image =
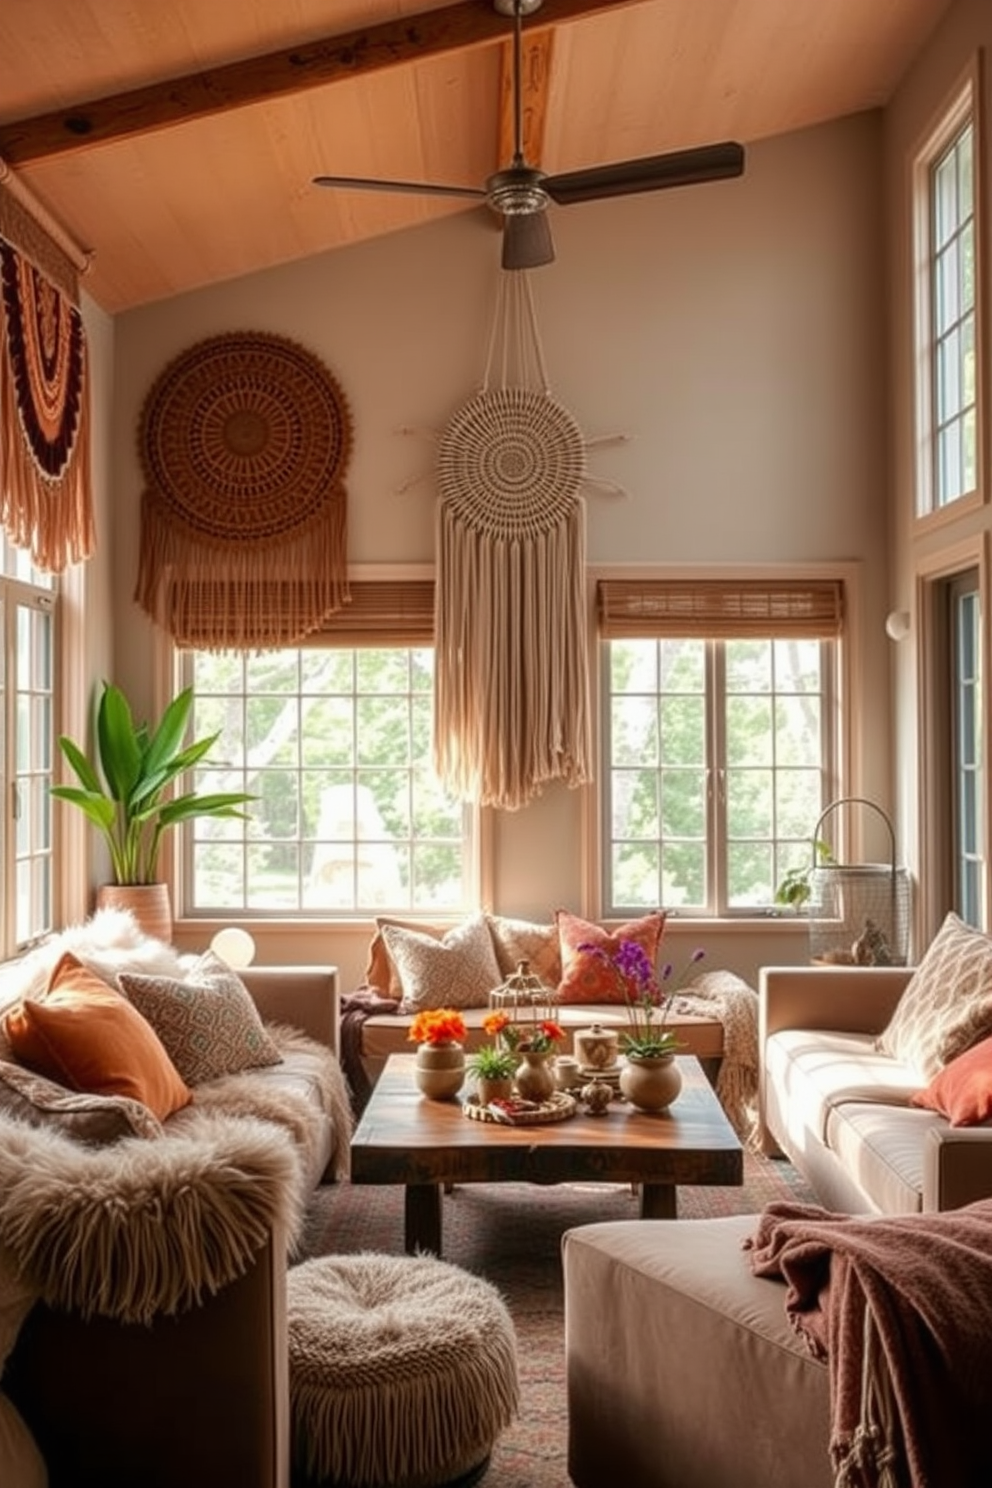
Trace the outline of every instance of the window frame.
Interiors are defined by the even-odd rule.
[[[912,242],[915,294],[912,322],[915,377],[914,403],[915,449],[913,480],[914,523],[924,530],[965,515],[988,500],[986,479],[987,419],[985,408],[985,358],[986,354],[983,213],[984,144],[979,61],[977,56],[959,81],[913,155],[911,166]],[[936,407],[938,374],[934,303],[934,254],[932,230],[934,202],[932,184],[934,167],[969,123],[972,129],[972,221],[974,237],[975,487],[940,505],[937,500],[936,462],[939,456]]]
[[[835,640],[830,690],[833,742],[828,794],[831,801],[850,794],[861,794],[864,768],[862,739],[851,728],[851,698],[857,696],[861,683],[861,563],[756,565],[729,568],[656,565],[610,565],[589,567],[590,613],[596,617],[599,582],[628,579],[677,584],[690,588],[701,583],[737,585],[755,582],[766,586],[777,582],[800,587],[809,582],[837,583],[843,593],[843,629]],[[610,844],[607,740],[609,703],[606,649],[595,617],[591,653],[595,657],[593,698],[595,711],[596,785],[587,789],[583,828],[587,863],[586,900],[593,915],[606,920],[626,919],[629,908],[611,904],[608,897]],[[777,923],[792,925],[794,916],[776,907],[729,909],[713,904],[706,910],[660,907],[681,923],[713,927],[724,925],[739,929],[751,922],[765,929]],[[708,804],[708,847],[712,850],[713,789]],[[857,850],[857,841],[844,844],[845,851]],[[716,870],[710,866],[710,884]],[[852,836],[859,835],[856,823]]]
[[[484,900],[492,880],[492,843],[491,812],[466,803],[463,808],[465,904],[442,909],[366,908],[336,909],[312,906],[296,910],[279,908],[268,910],[254,907],[194,908],[189,903],[191,881],[191,827],[184,825],[164,843],[161,861],[162,877],[170,884],[176,924],[200,926],[230,923],[259,927],[285,925],[304,930],[332,925],[337,929],[365,926],[376,913],[399,914],[407,921],[433,925],[456,921]],[[433,639],[426,639],[423,588],[425,581],[433,587],[434,571],[431,565],[352,565],[348,576],[355,600],[354,610],[349,606],[327,618],[326,635],[336,638],[325,643],[314,636],[286,649],[294,650],[321,644],[335,644],[351,649],[359,644],[390,647],[433,645]],[[413,632],[405,632],[392,623],[380,629],[364,610],[362,585],[389,584],[400,594],[405,584],[419,591],[412,607]],[[190,653],[161,634],[158,644],[156,696],[161,707],[186,681],[186,660]]]

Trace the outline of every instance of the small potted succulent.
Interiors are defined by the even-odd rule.
[[[486,1106],[496,1099],[507,1099],[512,1095],[513,1079],[519,1057],[509,1046],[495,1044],[480,1046],[468,1059],[467,1069],[474,1078],[476,1098],[480,1106]]]

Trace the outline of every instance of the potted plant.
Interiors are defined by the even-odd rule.
[[[114,883],[99,890],[98,903],[130,908],[146,932],[167,940],[172,936],[167,886],[158,881],[158,864],[164,836],[170,829],[196,817],[246,817],[241,807],[254,797],[242,792],[171,794],[171,788],[182,775],[204,759],[220,735],[216,733],[184,746],[183,742],[194,697],[189,687],[171,701],[154,729],[145,723],[136,724],[122,690],[106,682],[97,708],[95,757],[91,760],[78,744],[61,735],[59,747],[80,782],[79,786],[53,785],[50,794],[80,808],[108,845]]]
[[[508,1044],[492,1044],[479,1047],[470,1057],[467,1064],[468,1071],[475,1078],[476,1094],[479,1105],[486,1106],[495,1099],[507,1099],[512,1093],[513,1078],[519,1057]]]
[[[813,862],[803,866],[790,869],[784,875],[776,890],[775,902],[799,912],[805,907],[809,900],[812,890],[812,875],[816,867],[834,864],[835,860],[828,844],[823,840],[815,839],[813,843]]]

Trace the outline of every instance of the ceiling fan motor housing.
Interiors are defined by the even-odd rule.
[[[545,173],[524,165],[514,165],[489,176],[486,185],[488,202],[494,209],[507,216],[532,214],[543,210],[549,205],[550,198],[543,185]]]

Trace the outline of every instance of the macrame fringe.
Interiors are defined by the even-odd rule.
[[[205,650],[262,649],[294,644],[318,628],[327,616],[342,607],[349,599],[346,564],[346,497],[326,503],[311,522],[270,544],[226,542],[211,545],[199,534],[179,527],[157,500],[155,491],[147,488],[142,497],[141,539],[135,601],[181,645]]]
[[[569,515],[554,528],[521,541],[496,540],[460,521],[445,501],[438,504],[436,527],[437,567],[435,633],[436,653],[434,763],[439,777],[460,797],[513,811],[534,798],[546,783],[558,779],[575,788],[591,779],[584,572],[585,564],[585,505],[576,498]]]
[[[58,475],[50,475],[39,468],[26,426],[26,411],[20,406],[11,343],[12,330],[0,305],[0,523],[14,545],[29,552],[36,567],[55,574],[91,556],[96,546],[90,479],[90,427],[88,371],[85,335],[81,341],[79,370],[78,415],[73,423],[67,419],[60,435],[65,444],[58,447]],[[64,409],[71,390],[63,387],[45,389]],[[32,340],[25,337],[19,353],[25,359],[38,352]],[[26,373],[21,397],[30,398],[33,391]]]

